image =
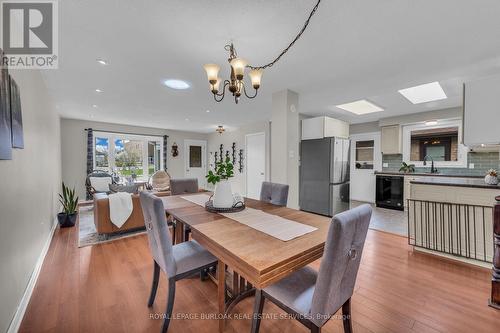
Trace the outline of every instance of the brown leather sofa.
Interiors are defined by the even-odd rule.
[[[142,209],[140,204],[139,195],[135,194],[132,195],[133,206],[133,210],[131,215],[121,228],[116,227],[111,221],[110,218],[109,202],[108,195],[104,193],[94,193],[94,221],[97,233],[106,235],[142,229],[145,227]],[[170,192],[157,192],[156,196],[163,196],[170,195]]]

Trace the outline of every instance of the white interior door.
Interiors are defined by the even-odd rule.
[[[247,134],[245,138],[246,164],[246,196],[255,199],[259,199],[262,182],[266,180],[265,169],[265,152],[266,146],[265,137],[265,133]]]
[[[380,132],[373,133],[370,133],[354,135],[351,136],[351,162],[350,191],[351,200],[355,200],[360,201],[374,203],[376,196],[376,177],[373,171],[380,171],[382,168],[382,158],[380,144]]]
[[[205,177],[207,172],[206,167],[206,152],[207,142],[203,140],[184,140],[185,168],[185,176],[188,178],[198,178],[198,186],[201,188],[206,188],[206,179]]]

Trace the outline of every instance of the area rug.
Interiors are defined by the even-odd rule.
[[[94,223],[93,208],[92,204],[89,206],[83,206],[79,208],[79,247],[83,247],[103,243],[110,242],[115,240],[134,236],[145,233],[145,230],[141,230],[120,234],[111,235],[107,236],[98,234]]]

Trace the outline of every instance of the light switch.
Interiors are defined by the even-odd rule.
[[[387,168],[388,166],[389,168],[389,164],[387,163],[383,163],[383,167]]]
[[[289,153],[289,158],[294,158],[295,156],[295,154],[293,150],[290,150]]]
[[[475,166],[474,163],[469,163],[469,169],[474,169]]]

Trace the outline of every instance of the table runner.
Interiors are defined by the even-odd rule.
[[[251,208],[245,208],[243,211],[234,213],[218,213],[221,215],[246,225],[254,229],[274,237],[283,241],[288,241],[317,230],[318,228],[290,220],[255,209]],[[198,194],[196,195],[184,196],[180,197],[183,199],[204,207],[210,196],[206,194]]]

